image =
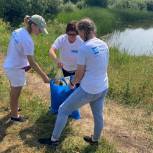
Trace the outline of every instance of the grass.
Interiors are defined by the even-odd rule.
[[[7,45],[9,40],[10,34],[10,30],[9,32],[10,28],[10,27],[7,23],[3,22],[0,18],[0,32],[3,36],[0,37],[0,51],[4,51],[3,52],[5,51],[5,53],[7,49]]]
[[[144,105],[149,108],[150,108],[150,111],[153,111],[153,103],[152,99],[153,95],[153,85],[152,76],[153,70],[152,68],[153,64],[153,59],[150,55],[150,57],[144,56],[131,56],[126,53],[122,53],[120,52],[116,49],[112,48],[111,50],[110,48],[110,63],[109,70],[110,86],[109,97],[121,102],[122,103],[132,105]]]
[[[153,19],[153,14],[150,12],[142,11],[131,9],[109,9],[91,8],[86,8],[88,9],[83,9],[79,11],[75,12],[63,13],[63,12],[59,14],[56,18],[57,21],[61,23],[66,23],[72,20],[80,20],[81,18],[90,17],[96,23],[97,27],[97,31],[99,36],[101,36],[105,34],[107,34],[121,27],[123,27],[123,25],[126,25],[132,23],[136,23],[141,21],[148,20],[148,21]]]
[[[110,60],[109,73],[110,83],[109,98],[114,99],[122,103],[136,106],[145,104],[146,109],[152,111],[153,109],[153,103],[151,98],[153,95],[152,89],[153,85],[152,78],[151,74],[152,74],[152,66],[153,61],[152,57],[142,56],[138,57],[134,56],[130,56],[125,53],[121,53],[116,49],[114,48],[110,50]],[[45,36],[33,37],[36,45],[35,53],[36,51],[36,59],[40,65],[44,68],[46,72],[50,74],[50,76],[54,77],[57,71],[56,65],[54,63],[48,56],[48,51],[51,45],[58,35],[65,32],[65,23],[73,19],[77,20],[82,18],[88,16],[92,18],[96,21],[99,33],[99,35],[110,32],[122,24],[125,24],[127,19],[128,22],[137,21],[137,22],[141,20],[151,19],[153,16],[152,14],[141,11],[133,11],[108,9],[104,9],[92,8],[87,8],[89,9],[84,9],[78,12],[66,13],[59,14],[55,20],[48,23],[48,27],[49,35]],[[9,27],[8,25],[1,21],[2,23],[0,28],[5,37],[0,37],[1,41],[0,42],[3,52],[6,52],[6,49],[10,32],[8,31]]]
[[[48,100],[44,100],[40,95],[37,95],[36,91],[31,93],[28,89],[24,89],[21,96],[20,101],[22,112],[28,118],[28,122],[20,124],[11,124],[7,123],[8,115],[8,110],[6,109],[8,106],[9,89],[9,85],[7,80],[4,75],[0,77],[1,88],[0,86],[0,121],[1,125],[0,130],[1,131],[0,138],[0,147],[2,152],[22,152],[22,153],[26,152],[57,153],[94,153],[92,152],[99,153],[118,153],[113,145],[109,144],[109,142],[103,138],[98,148],[96,147],[90,146],[85,143],[82,138],[82,134],[79,133],[76,129],[71,127],[71,122],[75,122],[70,120],[69,121],[63,133],[61,138],[62,142],[55,150],[55,148],[51,149],[50,147],[43,147],[38,143],[38,139],[42,137],[49,137],[54,126],[55,120],[55,116],[48,114]],[[8,144],[8,139],[9,141],[9,147]]]
[[[29,117],[28,121],[24,124],[18,125],[14,125],[4,124],[8,117],[7,118],[8,111],[5,111],[5,108],[8,107],[9,88],[7,79],[2,75],[0,78],[0,123],[2,123],[0,129],[1,133],[0,138],[1,145],[5,148],[4,152],[38,152],[71,153],[117,153],[116,145],[111,144],[104,137],[102,140],[99,147],[97,148],[88,145],[83,142],[82,138],[81,130],[71,126],[72,121],[69,122],[63,134],[62,139],[62,143],[55,151],[47,147],[43,147],[38,144],[37,139],[41,137],[49,136],[54,125],[55,120],[55,116],[51,116],[47,114],[48,108],[48,101],[45,101],[42,97],[37,94],[32,94],[25,88],[20,100],[23,110],[23,114]],[[153,103],[152,99],[153,93],[152,69],[153,65],[153,58],[145,56],[135,57],[137,56],[131,56],[126,53],[118,51],[119,50],[113,47],[110,51],[109,77],[110,83],[110,87],[109,91],[108,98],[118,102],[124,106],[133,106],[140,107],[144,109],[146,114],[143,119],[133,118],[132,123],[134,127],[139,125],[143,122],[146,123],[145,118],[146,116],[147,120],[152,114],[153,110]],[[64,32],[66,22],[72,19],[79,19],[88,15],[94,19],[98,25],[99,35],[110,32],[123,22],[123,17],[112,13],[116,10],[110,10],[102,9],[101,11],[96,9],[92,11],[90,9],[84,10],[80,12],[65,14],[60,14],[55,21],[48,23],[48,30],[50,34],[46,36],[40,36],[37,38],[33,37],[36,44],[36,58],[39,64],[44,68],[47,73],[51,73],[52,76],[55,76],[57,69],[53,62],[48,57],[48,51],[52,43],[58,35]],[[0,31],[3,35],[0,39],[0,48],[5,54],[10,34],[10,30],[9,25],[5,24],[4,22],[0,21]],[[153,133],[152,124],[152,120],[150,119],[145,126],[147,131],[152,135]],[[133,17],[132,12],[131,15],[134,19],[127,20],[129,21],[137,21],[141,19],[141,17]],[[130,117],[126,117],[127,122],[131,121]],[[150,14],[145,18],[153,18]],[[96,18],[94,14],[98,14]],[[8,139],[10,145],[7,144]],[[121,10],[119,14],[122,14]]]

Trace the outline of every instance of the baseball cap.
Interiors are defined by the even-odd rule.
[[[30,19],[30,20],[38,26],[42,32],[43,33],[48,34],[48,32],[46,28],[46,24],[45,20],[42,16],[35,14],[36,15],[32,15]]]

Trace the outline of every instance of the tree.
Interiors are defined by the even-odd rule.
[[[11,26],[17,26],[22,22],[25,15],[29,15],[38,14],[46,17],[47,16],[51,17],[59,11],[60,7],[63,2],[63,0],[6,0],[0,0],[0,18],[2,18],[7,21],[10,22]]]
[[[27,0],[8,0],[4,2],[3,5],[3,16],[4,20],[8,21],[13,26],[15,26],[22,22],[25,15],[26,15],[27,9]]]

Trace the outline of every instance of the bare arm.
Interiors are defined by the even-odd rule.
[[[58,57],[57,58],[56,51],[58,51],[54,48],[50,48],[49,52],[49,56],[54,60],[59,68],[62,68],[63,66],[63,65]]]
[[[33,56],[29,55],[27,57],[30,65],[42,78],[45,83],[49,83],[50,81],[48,77],[38,64],[35,60]]]
[[[85,71],[85,65],[77,65],[77,69],[75,73],[74,80],[71,81],[71,86],[74,86],[81,81],[84,75]]]

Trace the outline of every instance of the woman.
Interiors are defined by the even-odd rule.
[[[84,139],[87,143],[98,145],[98,142],[100,138],[102,129],[103,129],[103,113],[104,99],[106,95],[108,88],[108,80],[107,71],[109,51],[107,44],[101,40],[97,38],[96,37],[95,32],[96,34],[96,29],[95,25],[93,21],[87,18],[82,20],[78,22],[77,26],[78,32],[80,36],[84,41],[82,45],[79,50],[77,62],[77,68],[74,79],[70,84],[70,88],[74,88],[77,83],[80,82],[80,86],[70,95],[60,107],[59,110],[55,125],[51,138],[47,139],[40,139],[39,142],[43,144],[47,144],[53,146],[58,145],[61,134],[67,122],[68,116],[71,112],[79,108],[88,103],[89,103],[93,114],[94,120],[94,132],[92,136],[85,136]]]
[[[23,117],[18,115],[18,102],[22,88],[26,83],[25,72],[26,71],[30,69],[31,66],[42,78],[45,83],[49,83],[49,79],[48,76],[47,76],[36,62],[34,58],[34,43],[31,36],[33,34],[37,36],[41,33],[43,33],[47,34],[46,25],[44,18],[38,15],[34,15],[32,16],[25,16],[24,21],[26,26],[18,29],[12,32],[11,38],[9,43],[7,55],[3,66],[8,79],[9,79],[10,83],[10,89],[11,87],[10,96],[11,120],[14,121],[19,122],[23,122],[24,118]]]
[[[77,36],[76,23],[77,22],[73,21],[68,23],[66,29],[66,33],[61,35],[56,39],[51,48],[49,52],[50,57],[54,60],[58,67],[62,69],[63,74],[65,77],[68,76],[74,75],[75,72],[77,67],[77,63],[76,62],[77,58],[78,50],[83,41],[81,40],[79,36]],[[60,53],[60,58],[58,58],[56,53],[57,51],[58,49]]]

